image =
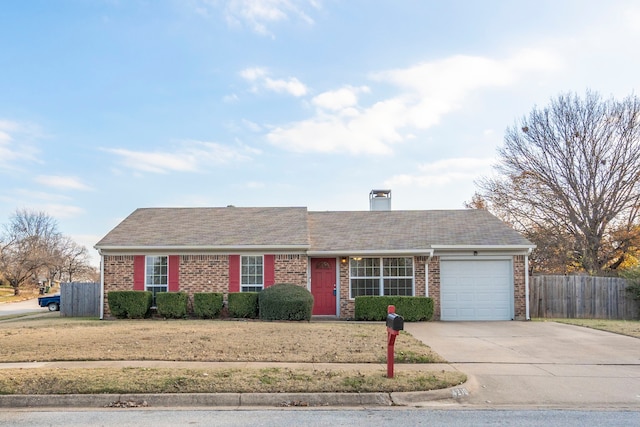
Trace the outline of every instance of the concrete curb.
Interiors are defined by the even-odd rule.
[[[156,394],[79,394],[57,395],[0,395],[0,408],[96,408],[113,407],[124,408],[147,407],[258,407],[262,406],[277,407],[348,407],[371,406],[418,406],[423,403],[450,399],[458,402],[468,395],[465,388],[446,389],[420,392],[366,393],[178,393]]]
[[[132,407],[244,407],[264,406],[279,407],[308,406],[312,407],[325,406],[329,407],[338,406],[390,406],[394,405],[389,393],[214,393],[182,393],[178,394],[94,394],[88,395],[80,394],[58,395],[6,395],[0,396],[0,408],[43,408],[50,407],[61,408]]]

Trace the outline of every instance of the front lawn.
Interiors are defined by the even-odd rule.
[[[2,351],[2,362],[132,360],[234,362],[300,362],[345,364],[329,369],[312,366],[291,368],[274,367],[237,369],[223,368],[143,368],[139,367],[115,368],[63,368],[1,369],[0,394],[128,393],[253,392],[336,392],[417,391],[451,387],[463,382],[467,379],[463,373],[431,369],[428,363],[445,361],[428,347],[403,331],[396,341],[396,359],[398,363],[425,364],[404,371],[397,363],[395,379],[386,379],[386,370],[378,365],[386,363],[386,329],[384,324],[334,323],[180,320],[125,320],[107,321],[60,318],[56,312],[40,317],[0,322],[0,347]],[[357,370],[347,363],[371,363],[371,368]]]
[[[105,321],[58,317],[57,312],[53,315],[0,323],[0,345],[3,362],[94,360],[136,360],[246,362],[373,363],[386,363],[386,328],[383,323],[369,324],[345,322],[270,322],[248,321],[174,320],[125,320]],[[396,341],[396,358],[403,363],[432,363],[445,361],[428,347],[405,332]]]

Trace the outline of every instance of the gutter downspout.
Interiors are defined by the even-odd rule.
[[[101,250],[100,249],[98,250],[100,257],[100,290],[101,288],[100,297],[100,313],[99,318],[100,320],[104,320],[104,255],[103,255]]]
[[[528,253],[525,256],[525,296],[526,300],[525,301],[526,307],[525,320],[531,320],[530,315],[530,306],[529,297],[530,293],[529,284],[529,255],[533,249],[529,249]]]

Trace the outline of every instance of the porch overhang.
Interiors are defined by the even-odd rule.
[[[479,251],[502,252],[507,252],[516,253],[524,255],[529,255],[536,245],[431,245],[431,248],[435,251],[441,252],[456,251]]]
[[[307,254],[310,257],[329,257],[334,256],[338,257],[351,256],[384,256],[388,255],[399,256],[421,256],[432,257],[434,250],[432,249],[396,249],[392,250],[378,249],[374,250],[368,249],[350,249],[348,250],[322,250],[308,251]]]

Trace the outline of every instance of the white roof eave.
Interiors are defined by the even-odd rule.
[[[93,248],[103,252],[135,252],[158,251],[171,251],[175,252],[190,251],[234,252],[239,251],[283,251],[287,250],[298,251],[306,251],[310,247],[307,245],[235,245],[224,246],[218,245],[173,245],[151,246],[129,246],[107,245],[97,245]]]

